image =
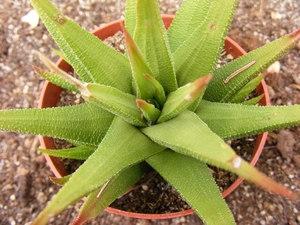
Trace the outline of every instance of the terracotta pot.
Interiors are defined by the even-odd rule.
[[[106,207],[106,211],[120,215],[134,218],[151,219],[165,219],[188,215],[194,213],[194,210],[187,210],[179,212],[174,213],[160,214],[147,214],[127,212],[110,207]],[[52,107],[56,106],[59,99],[60,93],[62,90],[61,88],[46,81],[43,87],[39,103],[40,108]],[[121,25],[119,24],[125,22],[122,20],[118,20],[111,23],[109,23],[91,32],[102,40],[115,34],[116,32],[121,30]],[[46,160],[56,177],[61,177],[67,175],[67,173],[60,159],[52,156],[45,155]],[[267,132],[259,135],[256,140],[255,147],[253,152],[251,161],[251,165],[255,165],[263,149],[268,134]],[[225,43],[225,48],[226,52],[231,54],[232,56],[236,58],[246,53],[238,44],[234,42],[231,38],[227,37]],[[266,85],[264,79],[257,88],[259,94],[265,93],[264,98],[260,102],[261,105],[269,105],[270,103],[269,97]],[[44,137],[40,137],[40,143],[43,148],[51,149],[55,148],[54,142],[54,138]],[[239,186],[243,180],[242,178],[238,178],[231,186],[222,193],[222,196],[225,197],[235,190]],[[67,72],[72,71],[72,67],[61,59],[56,63],[59,67]],[[164,24],[167,29],[171,23],[174,17],[170,15],[163,15]]]

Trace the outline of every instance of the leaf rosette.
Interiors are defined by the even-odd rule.
[[[138,180],[150,168],[155,169],[176,189],[206,224],[235,224],[234,219],[219,190],[207,165],[213,165],[229,171],[268,190],[291,199],[297,199],[298,195],[264,175],[235,153],[223,140],[243,137],[290,126],[300,124],[300,106],[260,106],[256,105],[262,96],[249,100],[243,101],[264,78],[258,74],[296,45],[300,38],[300,29],[234,60],[220,68],[216,68],[217,61],[220,56],[237,1],[186,0],[182,4],[168,30],[164,27],[157,0],[127,0],[126,6],[125,25],[122,30],[126,41],[126,54],[121,54],[108,46],[65,16],[48,1],[42,0],[31,0],[32,4],[61,50],[58,54],[72,66],[79,78],[75,78],[60,69],[39,52],[38,54],[50,71],[34,67],[35,71],[54,84],[81,94],[86,102],[80,105],[44,109],[4,110],[0,111],[0,129],[60,138],[74,143],[75,147],[65,150],[51,150],[39,149],[44,153],[60,157],[84,159],[84,163],[71,175],[53,181],[63,186],[32,224],[46,224],[49,218],[58,214],[71,204],[88,195],[77,219],[73,224],[81,224],[96,216]]]

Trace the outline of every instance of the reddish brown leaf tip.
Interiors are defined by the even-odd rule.
[[[123,34],[124,34],[126,43],[130,41],[131,42],[133,42],[132,38],[128,32],[127,31],[123,23],[121,21],[120,24]]]
[[[300,40],[300,28],[298,29],[292,33],[291,32],[290,37],[296,39],[296,40]]]
[[[294,193],[293,191],[283,186],[282,187],[278,187],[274,189],[274,193],[284,197],[292,200],[293,201],[299,201],[300,199],[300,198],[299,194]]]
[[[135,54],[139,55],[140,58],[142,58],[141,54],[140,56],[140,52],[136,44],[131,36],[127,31],[124,25],[121,23],[122,32],[123,32],[125,39],[126,48],[129,55],[129,57],[131,57]]]
[[[209,74],[204,77],[199,78],[199,79],[194,82],[194,86],[195,84],[197,88],[190,94],[193,96],[198,94],[196,93],[199,93],[209,82],[212,78],[212,74]]]
[[[82,225],[86,222],[89,221],[85,218],[82,218],[82,216],[78,216],[75,221],[72,222],[71,225]]]
[[[41,68],[34,66],[31,67],[36,71],[36,72],[40,74],[43,70]]]
[[[126,29],[124,25],[124,21],[120,21],[122,22],[119,22],[122,32],[126,31]]]
[[[148,104],[143,100],[139,99],[136,99],[136,103],[138,107],[138,108],[142,108]]]
[[[205,77],[203,77],[202,81],[204,86],[205,86],[209,83],[213,76],[212,74],[210,74],[206,75]]]

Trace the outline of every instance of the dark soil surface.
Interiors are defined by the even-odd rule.
[[[29,24],[22,22],[21,18],[32,9],[27,0],[4,0],[0,4],[0,109],[23,108],[37,107],[39,94],[43,80],[33,72],[31,65],[41,66],[40,62],[31,51],[35,49],[43,52],[53,60],[57,59],[49,49],[55,45],[41,22],[34,28],[30,28]],[[11,133],[0,133],[0,225],[28,224],[42,209],[59,188],[48,179],[52,174],[49,170],[42,155],[35,150],[39,145],[36,137]],[[229,35],[237,41],[245,50],[249,51],[296,29],[300,22],[300,0],[241,0],[232,26]],[[238,224],[280,224],[289,225],[300,224],[300,204],[285,199],[266,192],[247,182],[243,182],[241,186],[226,199],[235,217]],[[294,127],[283,131],[275,131],[270,133],[267,144],[256,167],[269,176],[294,190],[299,192],[300,186],[300,127]],[[274,67],[266,72],[266,80],[269,86],[273,105],[281,105],[300,104],[300,43],[292,50],[276,64],[281,66],[279,71]],[[119,18],[123,15],[124,1],[118,0],[79,1],[71,0],[66,1],[54,0],[52,1],[66,14],[90,31],[102,24]],[[91,224],[201,224],[200,219],[195,215],[160,221],[126,218],[104,212]],[[50,224],[64,225],[69,223],[74,218],[81,203],[69,208]],[[180,4],[180,0],[162,0],[161,5],[162,12],[173,14]]]

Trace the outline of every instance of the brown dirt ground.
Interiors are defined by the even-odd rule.
[[[32,49],[38,49],[56,61],[56,57],[48,49],[55,46],[41,22],[36,28],[30,29],[29,25],[21,22],[21,17],[28,13],[31,8],[27,0],[3,0],[0,4],[0,109],[37,107],[39,92],[43,81],[33,72],[31,65],[41,65],[36,56],[32,54]],[[50,182],[48,177],[52,175],[45,163],[44,157],[35,150],[38,145],[37,139],[33,136],[10,133],[0,133],[0,225],[27,224],[38,214],[58,188]],[[258,47],[265,43],[295,30],[300,23],[300,1],[290,0],[241,0],[229,34],[248,51]],[[300,224],[300,205],[261,190],[248,182],[244,182],[235,192],[226,199],[235,217],[238,224],[284,224],[289,225]],[[300,176],[298,172],[300,165],[300,126],[279,132],[275,131],[270,133],[267,145],[256,167],[269,176],[298,192],[300,188]],[[272,104],[300,104],[300,44],[279,60],[281,67],[280,72],[268,72],[266,79],[270,89]],[[81,1],[69,0],[65,1],[53,0],[56,5],[65,13],[90,31],[102,24],[121,17],[124,9],[124,1],[118,0],[95,0]],[[138,224],[142,225],[153,224],[201,224],[199,218],[194,215],[168,220],[156,221],[125,218],[103,212],[95,221],[88,224]],[[50,224],[60,225],[69,223],[73,219],[80,204],[76,204],[74,208],[70,207]],[[161,5],[162,12],[174,14],[180,3],[180,0],[162,0]]]

